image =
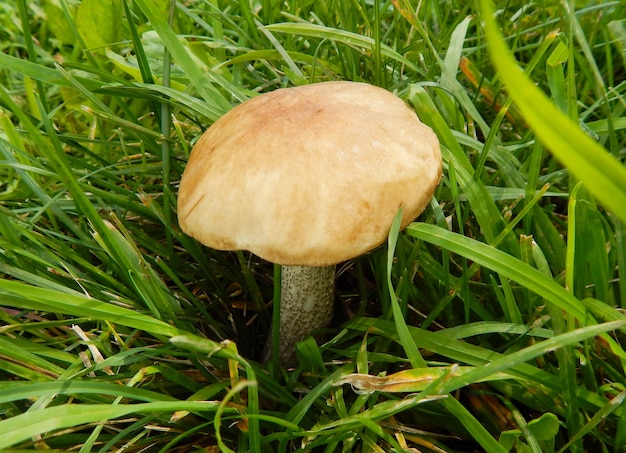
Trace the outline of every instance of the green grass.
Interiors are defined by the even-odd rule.
[[[626,452],[626,315],[626,208],[626,9],[622,2],[417,1],[261,1],[195,0],[177,3],[143,0],[0,0],[0,451],[242,451]],[[441,139],[445,174],[428,210],[402,233],[393,228],[386,246],[338,268],[336,316],[322,345],[310,339],[300,345],[298,367],[289,371],[258,362],[265,337],[270,334],[275,272],[273,266],[246,252],[226,253],[207,249],[182,233],[176,219],[176,188],[194,140],[229,108],[260,92],[325,80],[357,80],[383,86],[406,100]]]

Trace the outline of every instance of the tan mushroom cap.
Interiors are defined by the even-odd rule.
[[[441,154],[437,137],[402,100],[386,90],[367,84],[352,82],[326,82],[298,87],[280,89],[252,98],[228,112],[211,126],[194,146],[180,183],[178,211],[180,226],[188,234],[208,246],[220,250],[247,250],[271,262],[286,265],[327,266],[353,258],[371,250],[385,241],[395,214],[403,206],[402,229],[425,209],[441,177]]]

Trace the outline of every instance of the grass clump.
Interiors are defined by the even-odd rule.
[[[624,171],[626,9],[620,2],[528,4],[524,2],[319,2],[273,2],[106,0],[0,2],[0,405],[0,449],[78,451],[504,451],[622,451],[626,448],[624,342],[626,297],[624,224],[626,192]],[[209,251],[180,232],[176,219],[176,187],[195,137],[227,110],[253,95],[281,87],[335,79],[365,81],[395,91],[436,131],[443,145],[444,178],[428,210],[404,232],[391,231],[388,245],[341,268],[337,286],[338,313],[323,345],[307,339],[299,348],[299,365],[294,371],[262,366],[257,359],[270,328],[274,270],[252,254]]]

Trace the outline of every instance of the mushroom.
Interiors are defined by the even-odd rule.
[[[247,250],[268,261],[282,265],[279,337],[279,355],[281,363],[288,366],[295,364],[295,344],[331,321],[333,310],[334,269],[336,264],[359,256],[376,248],[386,240],[394,215],[402,208],[401,228],[405,227],[426,208],[441,177],[441,154],[437,137],[400,98],[386,90],[365,83],[334,81],[276,90],[250,99],[223,115],[202,135],[193,148],[181,179],[178,200],[178,217],[182,230],[207,246],[221,250]]]

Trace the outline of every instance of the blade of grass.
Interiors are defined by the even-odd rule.
[[[525,363],[537,357],[545,355],[549,352],[559,350],[568,346],[576,344],[593,337],[611,331],[622,329],[626,324],[626,319],[588,326],[558,335],[527,347],[523,349],[500,357],[491,361],[483,366],[474,368],[466,373],[459,374],[449,378],[448,391],[452,391],[464,386],[480,380],[497,373],[508,370],[517,364],[521,363]],[[576,399],[575,382],[573,382],[571,395]]]
[[[593,311],[587,311],[585,305],[564,288],[540,271],[501,251],[472,239],[454,233],[433,225],[413,223],[405,230],[410,235],[464,256],[478,264],[489,268],[519,283],[555,305],[578,321],[582,326],[596,323],[592,316]],[[610,336],[602,335],[603,340],[608,343],[612,351],[623,359],[626,359],[626,355],[618,345]],[[621,315],[620,319],[624,319]]]
[[[505,85],[509,87],[510,95],[514,100],[530,126],[549,149],[575,176],[585,183],[587,189],[604,205],[623,221],[626,221],[626,185],[626,169],[620,162],[580,129],[580,127],[561,112],[520,70],[505,44],[495,21],[495,14],[491,0],[480,0],[481,15],[485,21],[486,34],[492,59]]]
[[[415,368],[421,368],[427,366],[410,334],[396,295],[391,278],[394,255],[402,218],[402,208],[397,213],[393,220],[388,238],[387,265],[387,281],[393,316],[394,321],[400,341],[411,364]]]
[[[50,382],[3,382],[0,391],[0,403],[5,403],[15,401],[22,399],[26,400],[28,399],[42,396],[63,394],[72,395],[80,395],[89,394],[100,395],[121,396],[135,400],[148,402],[165,401],[176,401],[176,399],[160,392],[122,385],[96,381],[83,382],[75,380],[59,380]]]
[[[57,86],[68,87],[73,86],[66,80],[54,69],[48,68],[40,64],[31,62],[0,52],[0,65],[3,69],[27,76],[33,79]],[[104,82],[84,77],[76,76],[77,80],[89,90],[95,91],[102,87]]]
[[[215,412],[218,408],[219,404],[215,402],[170,401],[162,402],[143,403],[122,405],[112,405],[68,404],[46,408],[42,410],[21,414],[5,420],[0,421],[0,448],[5,449],[30,439],[46,432],[78,426],[86,423],[90,423],[122,417],[130,414],[164,412],[172,412],[183,410],[202,413],[208,411]],[[227,408],[228,413],[235,413],[234,409]]]
[[[30,27],[30,21],[28,15],[27,0],[18,0],[18,7],[20,14],[24,39],[25,42],[29,60],[34,64],[37,60],[37,53],[36,53],[33,41],[33,34]],[[37,92],[41,104],[44,110],[48,110],[46,95],[43,85],[40,80],[36,80]],[[27,94],[28,97],[32,92]]]
[[[454,96],[471,115],[483,131],[485,135],[491,136],[489,127],[476,108],[465,88],[461,85],[457,79],[461,58],[462,52],[467,31],[471,18],[467,17],[457,25],[453,31],[445,58],[442,64],[442,69],[441,86],[451,92]]]
[[[352,47],[367,49],[368,53],[375,49],[376,43],[374,39],[369,37],[338,29],[315,24],[305,23],[288,23],[276,23],[263,26],[262,28],[270,31],[288,34],[307,36],[336,41]],[[398,62],[404,65],[408,68],[419,73],[422,71],[412,61],[407,59],[388,46],[380,44],[381,54]]]
[[[414,327],[409,327],[412,336],[419,347],[455,362],[482,367],[496,360],[505,359],[507,356],[494,351],[488,348],[483,348],[464,341],[455,340],[444,332],[434,332]],[[562,385],[557,376],[528,363],[519,363],[519,355],[516,361],[506,364],[507,373],[513,374],[518,379],[531,383],[533,391],[529,393],[517,393],[510,395],[523,401],[531,407],[549,407],[551,411],[559,409],[556,402],[561,400]],[[351,323],[351,328],[364,332],[368,331],[372,334],[379,334],[399,342],[393,322],[379,319],[362,318]],[[579,386],[577,392],[581,407],[588,409],[596,410],[606,404],[606,399],[595,392]],[[451,386],[445,390],[454,390]],[[618,321],[623,322],[623,318]],[[524,331],[519,334],[524,335]]]
[[[306,79],[304,75],[299,68],[295,63],[289,54],[280,43],[266,27],[265,28],[261,22],[255,21],[255,24],[258,28],[272,44],[276,50],[288,66],[290,70],[296,77],[306,81]]]
[[[43,116],[43,121],[48,133],[49,143],[45,142],[28,118],[15,105],[13,111],[25,127],[33,131],[34,139],[40,142],[39,152],[46,156],[52,166],[57,172],[64,185],[71,194],[78,210],[89,220],[95,231],[95,235],[105,250],[112,255],[114,262],[120,267],[120,274],[123,278],[127,278],[130,285],[136,288],[143,299],[147,304],[158,303],[153,307],[153,312],[158,316],[166,315],[169,321],[176,321],[174,314],[176,302],[152,268],[145,263],[142,269],[137,269],[137,264],[129,252],[129,244],[108,222],[104,221],[85,193],[72,172],[72,168],[64,151],[53,125],[47,115]],[[68,224],[80,237],[85,234],[69,219]],[[150,272],[153,278],[145,279],[140,276]],[[134,269],[134,272],[127,272]]]
[[[145,306],[149,308],[155,318],[173,323],[178,319],[176,315],[180,307],[178,302],[168,289],[158,274],[146,261],[133,242],[128,238],[128,234],[124,235],[119,229],[122,223],[118,222],[118,229],[106,220],[104,225],[109,229],[108,240],[103,239],[101,233],[95,233],[94,237],[107,253],[115,257],[116,261],[121,265],[137,293],[143,300]]]
[[[571,313],[584,325],[588,320],[588,315],[585,308],[580,302],[557,283],[536,269],[501,251],[487,245],[474,240],[432,225],[415,223],[406,228],[407,233],[412,236],[439,246],[459,254],[514,280],[554,303],[562,309]]]
[[[490,434],[480,421],[475,418],[468,409],[461,404],[458,400],[453,397],[450,397],[440,400],[439,403],[459,420],[476,441],[487,451],[491,453],[505,453],[508,451],[504,447],[500,445],[496,439]]]
[[[181,331],[164,322],[132,310],[116,306],[110,303],[99,301],[84,295],[62,293],[48,289],[34,287],[21,282],[9,280],[0,280],[0,292],[4,305],[25,309],[54,313],[66,314],[81,317],[88,317],[120,324],[145,331],[154,335],[169,337],[182,334]]]
[[[579,211],[576,207],[579,200],[579,190],[583,185],[579,183],[572,188],[568,205],[568,226],[565,286],[575,295],[580,295],[576,288],[578,281],[583,279],[586,273],[576,277],[576,269],[581,264],[576,256],[576,251],[580,249],[578,245],[578,227],[583,225],[579,219]],[[576,386],[576,361],[573,348],[569,346],[558,350],[555,355],[559,364],[559,377],[562,383],[564,396],[568,400],[575,398]],[[570,312],[562,312],[560,308],[549,302],[548,310],[551,315],[553,328],[555,336],[573,330],[575,323]],[[578,402],[574,399],[566,406],[565,422],[569,432],[578,432],[580,428],[580,423]],[[573,443],[572,452],[577,453],[582,452],[582,442]]]
[[[186,48],[181,42],[184,38],[178,37],[168,23],[167,20],[158,9],[156,4],[148,0],[136,0],[143,13],[147,16],[155,30],[171,54],[173,59],[179,64],[205,102],[223,113],[227,112],[231,107],[230,103],[211,82],[211,79],[216,80],[217,76],[210,71],[203,71],[189,53]],[[247,97],[240,90],[229,84],[223,88],[225,88],[240,101],[244,101]]]
[[[134,51],[137,57],[137,63],[139,67],[143,82],[149,84],[154,84],[154,79],[149,64],[144,47],[141,40],[133,15],[128,4],[128,0],[123,0],[122,2],[132,39]]]
[[[258,386],[255,369],[239,355],[235,343],[226,341],[218,345],[218,349],[214,348],[217,344],[207,339],[192,335],[181,335],[170,338],[170,342],[175,345],[192,351],[204,353],[210,355],[220,352],[233,362],[234,366],[240,365],[245,368],[247,376],[247,382],[242,382],[242,389],[248,387],[248,411],[246,415],[248,427],[247,432],[250,451],[254,453],[260,453],[261,437],[259,422],[260,409],[259,404]],[[216,418],[222,413],[218,412]]]
[[[493,243],[499,232],[507,228],[500,211],[493,200],[489,195],[483,183],[474,179],[474,169],[465,151],[440,113],[432,99],[423,86],[412,84],[409,90],[409,100],[415,105],[418,115],[423,122],[435,130],[443,146],[442,152],[444,164],[453,161],[455,174],[463,193],[468,199],[475,215],[488,242]],[[510,233],[503,238],[502,247],[515,255],[518,255],[519,245],[514,235]]]
[[[56,203],[52,202],[52,198],[44,190],[33,178],[29,173],[25,171],[17,170],[20,176],[43,203],[68,229],[78,237],[82,238],[86,238],[86,233],[81,230],[75,223]],[[32,125],[26,114],[13,101],[3,87],[0,87],[0,102],[5,105],[20,118],[22,125],[28,129],[30,134],[34,135],[33,139],[40,148],[46,149],[50,146],[45,139],[40,136],[40,131]]]
[[[169,138],[172,122],[170,107],[168,103],[163,102],[160,106],[161,108],[160,129],[163,136],[167,138],[161,142],[161,150],[162,172],[163,179],[162,184],[164,225],[168,226],[172,224],[172,207],[175,203],[175,198],[173,194],[170,179],[171,160],[172,156]],[[162,77],[162,85],[169,88],[171,77],[171,54],[165,46],[164,48]],[[167,249],[169,257],[176,256],[171,252],[173,249],[173,243],[172,234],[170,228],[166,228],[165,231]],[[168,16],[168,25],[171,26],[174,20],[176,5],[176,0],[170,0]]]
[[[572,447],[576,442],[580,442],[586,434],[595,429],[605,420],[607,416],[619,408],[626,398],[626,391],[624,391],[611,399],[608,403],[595,413],[583,427],[572,436],[571,436],[569,440],[562,448],[558,450],[558,453],[563,453]]]

